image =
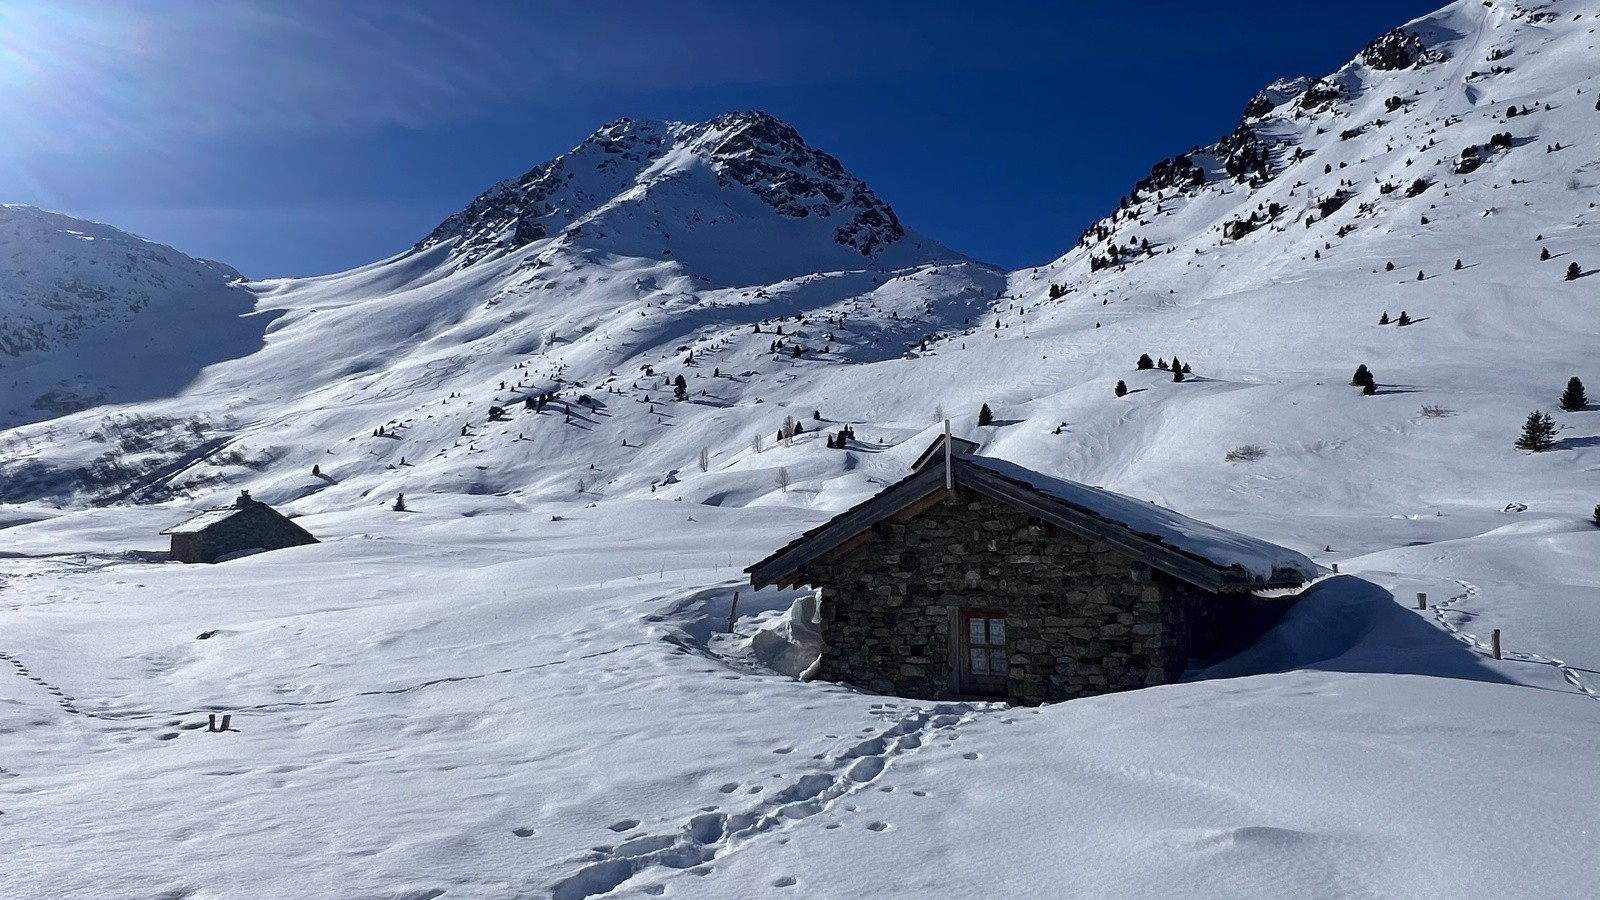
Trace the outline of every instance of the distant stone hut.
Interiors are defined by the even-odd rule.
[[[242,491],[233,505],[208,510],[181,524],[159,533],[171,536],[170,559],[188,563],[210,563],[232,554],[248,550],[272,550],[319,542],[310,533],[266,504],[251,498],[248,491]]]
[[[1255,639],[1284,607],[1254,592],[1297,587],[1318,574],[1318,567],[1302,554],[1189,518],[1159,506],[974,455],[977,444],[941,439],[918,459],[911,476],[803,536],[747,570],[755,588],[813,586],[821,589],[819,678],[913,698],[985,697],[1024,703],[1051,702],[1177,681],[1186,668],[1233,653]]]

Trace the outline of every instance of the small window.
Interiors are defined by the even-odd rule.
[[[968,671],[969,689],[1001,687],[1008,672],[1005,619],[1000,612],[975,612],[965,614],[966,625],[965,632],[967,649],[966,660]],[[997,685],[995,679],[1002,680]]]

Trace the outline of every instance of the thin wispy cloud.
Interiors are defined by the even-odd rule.
[[[507,104],[550,105],[611,88],[682,90],[720,84],[809,82],[869,72],[979,63],[980,46],[965,61],[925,51],[958,26],[935,15],[905,15],[886,9],[839,19],[783,4],[614,4],[603,17],[570,4],[544,8],[471,0],[446,5],[393,2],[274,2],[163,0],[134,4],[110,0],[65,5],[49,0],[0,0],[0,86],[8,95],[0,119],[9,141],[38,149],[77,150],[101,144],[163,145],[175,138],[357,131],[385,126],[426,128],[483,115]]]

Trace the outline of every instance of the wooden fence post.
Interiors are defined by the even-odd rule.
[[[1501,643],[1500,638],[1500,629],[1494,629],[1491,634],[1491,650],[1493,658],[1497,660],[1502,659]]]
[[[208,715],[208,724],[207,728],[208,732],[214,733],[218,731],[217,724],[217,715],[214,713]]]
[[[1339,573],[1339,563],[1332,563],[1332,571],[1335,575]]]
[[[1427,610],[1427,594],[1424,592],[1418,592],[1416,595],[1416,608],[1420,610]]]
[[[737,605],[739,597],[739,592],[735,590],[730,605],[730,610],[728,622],[728,633],[733,633],[735,629],[735,623],[737,616]]]
[[[221,721],[221,727],[219,731],[226,732],[231,730],[231,714],[223,714]]]

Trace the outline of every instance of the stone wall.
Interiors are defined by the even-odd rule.
[[[1009,667],[1005,694],[1011,701],[1036,704],[1175,681],[1186,661],[1185,605],[1166,588],[1167,579],[1105,545],[1030,520],[1028,514],[974,493],[962,492],[901,524],[880,523],[877,538],[838,558],[808,566],[806,581],[822,588],[822,658],[818,677],[918,699],[963,693],[958,658],[951,645],[963,609],[1003,609]]]

